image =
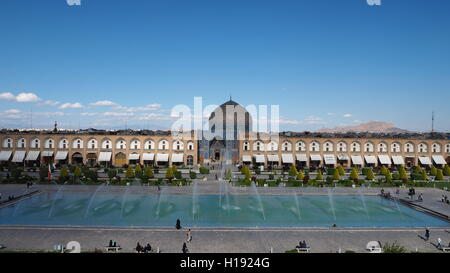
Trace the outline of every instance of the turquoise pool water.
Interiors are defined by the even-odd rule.
[[[0,209],[0,225],[75,226],[98,226],[173,227],[177,219],[181,220],[183,226],[198,227],[329,227],[335,224],[340,227],[449,227],[449,223],[385,199],[375,196],[335,196],[331,198],[324,196],[263,195],[259,197],[252,195],[199,195],[195,197],[185,194],[169,194],[165,195],[149,194],[98,193],[92,198],[93,194],[64,192],[57,194],[44,193],[32,197],[12,206]]]

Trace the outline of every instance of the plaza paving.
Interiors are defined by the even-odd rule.
[[[411,228],[405,229],[400,228],[356,229],[308,228],[250,229],[222,229],[218,228],[194,229],[192,233],[194,240],[188,246],[191,253],[254,253],[283,252],[294,248],[300,240],[306,240],[312,247],[311,252],[326,253],[349,250],[360,252],[366,252],[365,247],[368,242],[372,240],[391,243],[396,241],[410,251],[429,252],[439,252],[434,245],[439,237],[447,246],[450,241],[450,224],[448,228],[432,229],[429,243],[418,237],[424,234],[424,230]],[[66,243],[73,240],[80,242],[83,251],[92,251],[96,249],[101,249],[108,244],[109,240],[115,240],[122,246],[124,252],[132,252],[137,242],[144,244],[148,241],[155,248],[159,247],[162,252],[169,253],[179,253],[185,238],[185,231],[178,231],[173,228],[102,228],[80,227],[18,227],[0,226],[0,245],[4,245],[10,250],[52,250],[54,245]],[[377,188],[356,189],[350,188],[280,188],[257,188],[261,194],[315,194],[328,194],[343,195],[353,194],[376,195],[381,190]],[[418,188],[415,192],[424,194],[424,201],[421,205],[450,216],[450,207],[440,202],[441,196],[449,193],[438,189],[428,188]],[[62,191],[93,192],[99,188],[92,186],[74,186],[36,185],[29,191],[38,189],[42,192],[64,190]],[[0,185],[0,191],[5,199],[9,195],[18,195],[27,191],[26,185]],[[219,192],[220,188],[217,182],[198,182],[198,194],[214,194]],[[164,192],[176,194],[192,194],[192,187],[167,187]],[[158,191],[157,187],[136,186],[138,187],[128,187],[128,192],[143,192],[154,193]],[[99,190],[110,192],[125,192],[127,187],[113,186],[103,186]],[[252,193],[250,188],[238,188],[233,187],[230,191],[234,194],[241,194]],[[406,198],[408,189],[402,188],[399,197]],[[385,189],[393,194],[395,189]]]

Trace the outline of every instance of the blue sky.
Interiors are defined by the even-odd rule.
[[[436,128],[448,132],[450,128],[450,2],[445,0],[382,0],[382,6],[368,6],[365,0],[168,0],[81,0],[81,6],[69,6],[65,0],[2,0],[0,11],[0,127],[30,127],[30,112],[33,111],[33,127],[51,127],[56,119],[63,128],[93,127],[104,128],[120,128],[124,127],[162,129],[170,127],[169,109],[178,104],[193,105],[193,96],[202,96],[205,104],[221,104],[232,94],[233,99],[245,106],[250,104],[279,105],[283,122],[282,129],[299,131],[353,124],[375,120],[394,123],[397,127],[422,131],[430,129],[431,110],[436,110]],[[107,106],[94,106],[99,101],[110,101],[116,104]]]

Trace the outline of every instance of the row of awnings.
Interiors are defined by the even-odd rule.
[[[24,161],[37,161],[41,153],[40,151],[29,151],[28,154],[24,151],[16,151],[13,156],[11,162],[15,163],[19,163]],[[0,154],[0,161],[9,161],[11,157],[13,152],[11,151],[1,151]],[[64,152],[62,151],[57,153],[55,157],[55,160],[63,160],[67,159],[68,152]],[[42,157],[51,157],[53,156],[53,152],[51,151],[46,151],[42,152]]]
[[[39,151],[29,151],[27,154],[26,151],[16,151],[13,156],[11,162],[15,163],[19,163],[24,161],[37,161],[41,152]],[[169,154],[160,154],[144,153],[141,158],[145,161],[154,161],[156,155],[156,161],[161,162],[169,162]],[[98,160],[100,162],[107,162],[111,161],[112,156],[112,152],[100,152]],[[0,161],[9,161],[13,153],[12,151],[0,151]],[[68,156],[68,151],[58,151],[55,156],[54,160],[66,160]],[[172,162],[177,163],[184,163],[184,154],[172,154]],[[129,155],[129,160],[139,160],[141,155],[136,153],[134,153]],[[52,157],[54,153],[51,151],[45,151],[41,153],[43,157]]]
[[[398,156],[378,155],[378,159],[376,156],[370,155],[364,156],[364,161],[362,156],[356,155],[349,156],[343,155],[338,155],[337,158],[340,161],[348,161],[350,158],[354,165],[363,165],[365,160],[366,164],[376,164],[378,160],[382,165],[405,165],[405,161],[403,156]],[[323,154],[323,160],[326,165],[336,165],[337,163],[336,156],[331,154]],[[290,154],[282,154],[281,159],[283,164],[294,164],[294,155]],[[433,155],[432,158],[436,165],[443,165],[447,164],[443,156],[439,155]],[[423,165],[432,165],[432,160],[428,157],[419,157],[419,162]],[[267,162],[280,162],[279,155],[267,155]],[[306,154],[296,154],[296,160],[300,162],[307,162],[308,158]],[[254,155],[256,163],[265,163],[265,155]],[[311,161],[322,161],[322,156],[317,154],[311,154],[310,157]],[[249,155],[244,155],[242,159],[244,163],[245,162],[252,162],[252,157]]]

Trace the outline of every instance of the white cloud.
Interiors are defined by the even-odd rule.
[[[17,109],[10,109],[3,112],[6,114],[16,114],[21,113],[21,111]]]
[[[21,93],[16,97],[16,101],[19,102],[34,102],[42,100],[35,94],[33,93]]]
[[[9,100],[19,102],[34,102],[42,100],[35,94],[33,93],[20,93],[20,94],[16,96],[13,94],[9,92],[5,92],[7,93],[1,93],[0,95],[0,99],[5,100]]]
[[[47,100],[42,103],[44,105],[55,106],[61,103],[57,101]]]
[[[11,93],[7,92],[5,93],[0,93],[0,99],[5,100],[14,100],[17,98]]]
[[[160,109],[161,105],[162,104],[149,104],[149,105],[142,107],[133,107],[117,106],[116,109],[131,112],[137,112],[150,111],[154,111]]]
[[[118,104],[114,102],[107,100],[101,100],[103,101],[98,101],[94,103],[91,103],[92,106],[117,106]]]
[[[348,118],[352,117],[352,114],[344,114],[343,117]]]
[[[309,116],[304,119],[306,121],[321,121],[322,119],[323,118],[313,116]]]
[[[60,106],[59,109],[78,109],[83,108],[83,105],[77,102],[75,103],[65,103]]]

